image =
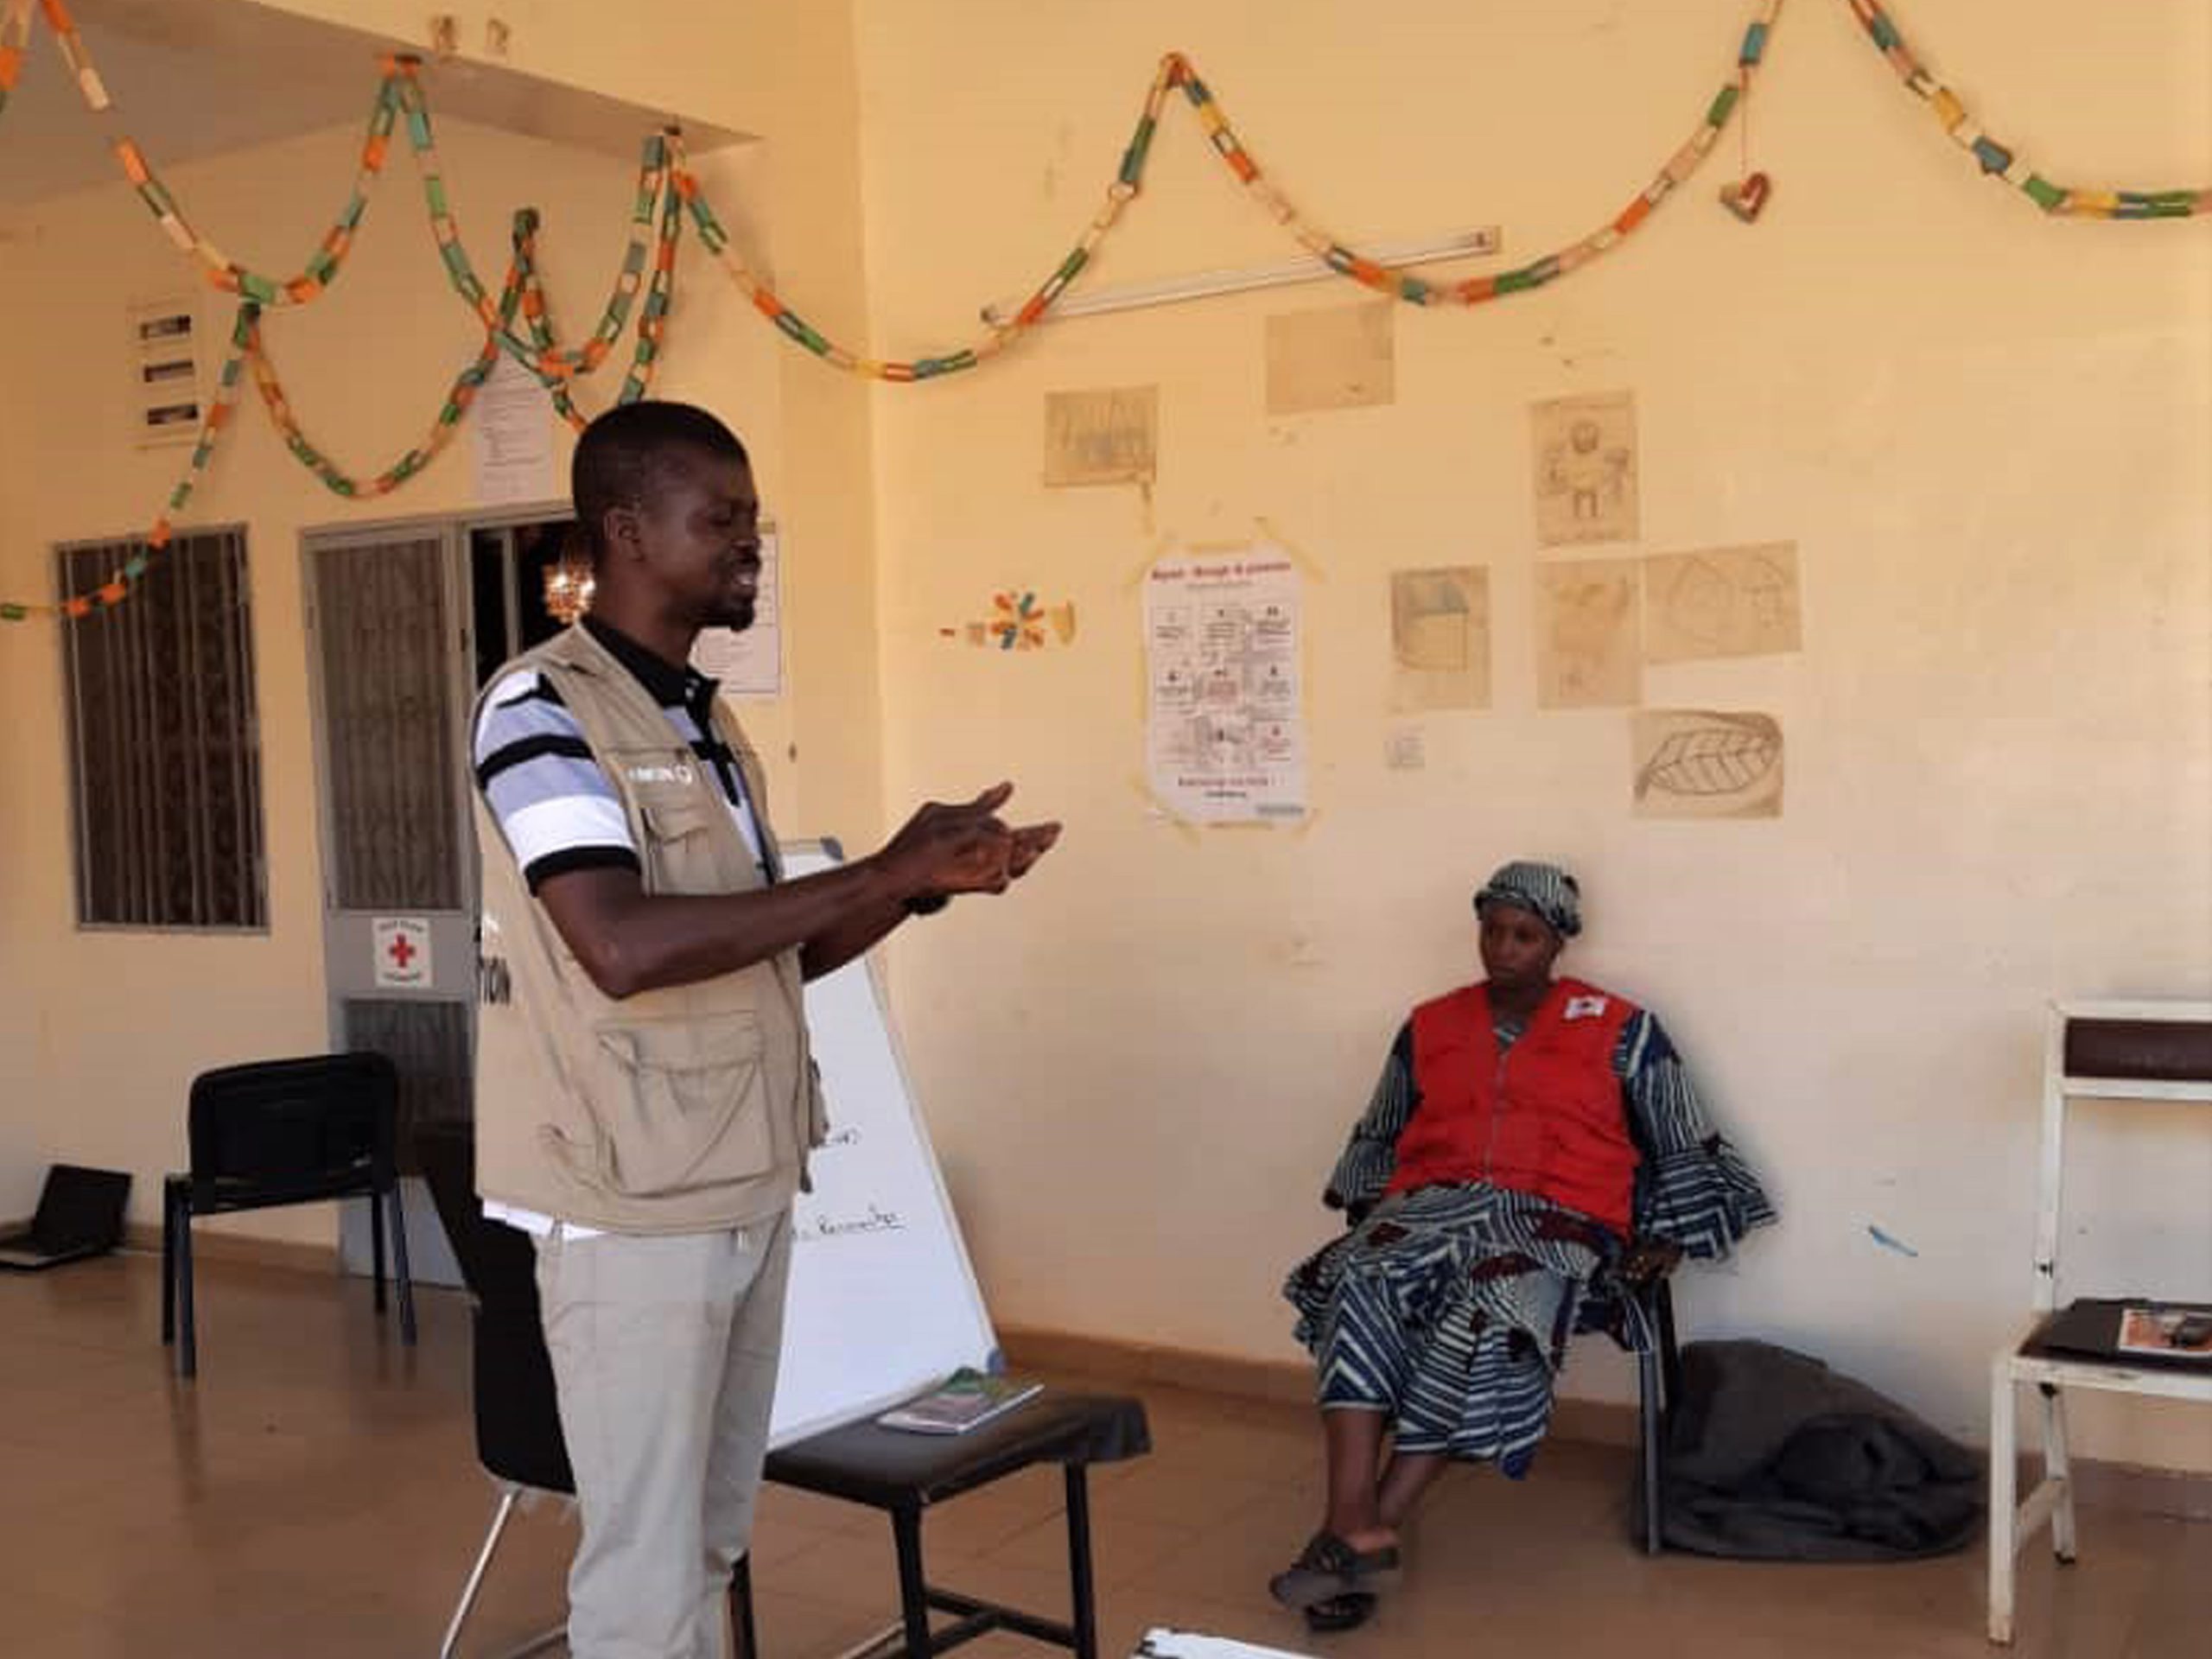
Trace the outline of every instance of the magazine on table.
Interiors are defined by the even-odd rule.
[[[2212,1307],[2136,1304],[2122,1307],[2116,1351],[2120,1355],[2212,1362]]]
[[[1010,1411],[1041,1391],[1042,1383],[963,1368],[930,1393],[881,1414],[875,1421],[880,1427],[915,1433],[942,1434],[963,1434]]]

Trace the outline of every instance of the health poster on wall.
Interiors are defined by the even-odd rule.
[[[691,662],[700,672],[720,681],[724,693],[741,701],[775,701],[785,695],[781,620],[780,535],[774,523],[763,523],[760,531],[762,569],[760,575],[753,624],[741,632],[725,628],[702,629],[695,643]]]
[[[1294,822],[1306,814],[1306,742],[1300,682],[1301,601],[1299,570],[1288,552],[1259,543],[1231,552],[1166,558],[1153,565],[1146,578],[1144,614],[1148,691],[1147,730],[1148,786],[1160,805],[1189,821],[1211,823]]]
[[[468,430],[474,459],[475,499],[480,505],[533,504],[559,501],[566,491],[556,459],[552,410],[544,388],[533,373],[503,351],[475,400]]]

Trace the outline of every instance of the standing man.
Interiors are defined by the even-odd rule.
[[[543,1322],[583,1525],[570,1577],[569,1646],[577,1659],[724,1659],[727,1585],[748,1542],[779,1356],[791,1202],[826,1128],[804,1017],[803,983],[860,956],[905,919],[962,893],[1003,891],[1055,842],[1057,823],[1010,830],[995,816],[1012,791],[1004,783],[962,806],[925,805],[875,855],[812,877],[785,880],[756,758],[713,683],[688,665],[699,630],[753,622],[761,564],[759,499],[743,445],[715,416],[685,404],[646,401],[615,408],[590,424],[573,455],[571,493],[596,578],[591,615],[505,667],[480,701],[474,734],[486,984],[476,1058],[477,1184],[487,1214],[534,1235]]]

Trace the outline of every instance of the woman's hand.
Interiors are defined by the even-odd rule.
[[[1632,1240],[1613,1270],[1620,1282],[1631,1290],[1640,1290],[1665,1277],[1680,1262],[1683,1254],[1681,1247],[1672,1241],[1649,1237]]]

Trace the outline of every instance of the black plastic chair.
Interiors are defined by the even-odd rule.
[[[465,1128],[423,1128],[415,1138],[416,1155],[471,1299],[474,1420],[479,1461],[499,1488],[494,1515],[440,1648],[440,1659],[452,1659],[509,1522],[520,1504],[537,1494],[573,1500],[575,1483],[558,1417],[555,1377],[543,1334],[532,1240],[518,1229],[486,1218],[474,1186],[474,1138]],[[511,1659],[550,1646],[565,1635],[565,1623],[507,1652]]]
[[[390,1059],[363,1052],[256,1063],[209,1071],[194,1080],[188,1106],[189,1174],[171,1174],[164,1181],[162,1342],[174,1342],[181,1317],[181,1374],[192,1378],[197,1368],[191,1224],[197,1217],[358,1197],[370,1199],[377,1312],[385,1308],[385,1207],[388,1204],[403,1340],[412,1346],[417,1338],[396,1154],[397,1075]]]

